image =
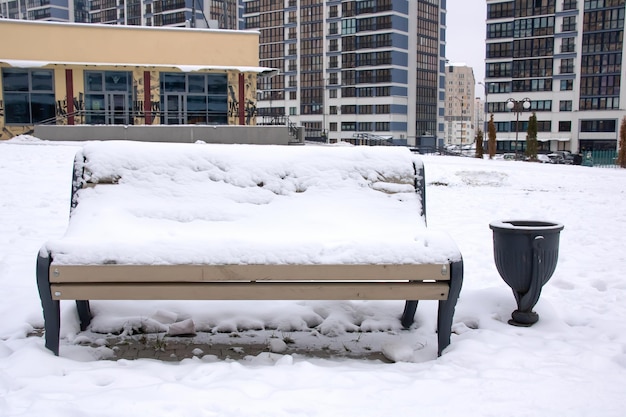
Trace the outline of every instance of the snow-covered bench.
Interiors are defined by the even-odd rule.
[[[461,253],[447,234],[426,229],[423,162],[406,148],[388,147],[230,145],[110,142],[88,142],[75,158],[69,226],[64,237],[45,243],[37,258],[37,281],[44,314],[46,347],[59,355],[60,300],[76,300],[82,331],[91,322],[90,300],[407,300],[400,321],[405,328],[412,325],[418,300],[440,300],[437,326],[439,355],[450,341],[452,319],[462,283],[463,267]]]

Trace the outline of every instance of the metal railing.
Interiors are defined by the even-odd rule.
[[[582,165],[595,167],[608,168],[615,168],[619,167],[617,163],[617,159],[618,155],[616,150],[596,150],[592,151],[583,152],[583,158]]]

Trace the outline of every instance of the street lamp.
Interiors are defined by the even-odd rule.
[[[518,145],[519,123],[519,117],[520,113],[526,110],[529,110],[531,106],[531,101],[528,97],[521,100],[516,100],[512,98],[509,98],[506,103],[507,108],[516,114],[516,121],[515,144],[515,159],[518,160]]]
[[[488,130],[487,119],[486,117],[488,113],[488,91],[487,84],[484,82],[478,81],[480,82],[476,83],[483,86],[485,102],[484,101],[483,113],[484,119],[482,119],[482,128],[483,132],[487,132]]]

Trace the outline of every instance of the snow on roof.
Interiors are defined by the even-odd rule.
[[[47,243],[56,263],[96,264],[101,263],[139,264],[275,264],[410,263],[443,262],[460,258],[457,248],[447,235],[426,229],[419,197],[413,185],[416,175],[414,165],[421,166],[421,161],[406,148],[378,147],[239,145],[108,142],[88,143],[76,158],[86,158],[85,168],[90,181],[104,183],[78,191],[79,203],[73,211],[65,237]]]
[[[172,64],[133,63],[116,63],[94,62],[71,62],[51,61],[29,60],[20,60],[4,59],[0,58],[0,63],[4,63],[16,68],[39,68],[48,65],[69,65],[92,66],[138,67],[173,68],[177,68],[183,72],[191,72],[205,70],[227,70],[243,72],[251,72],[266,75],[273,75],[278,74],[279,70],[267,67],[247,66],[230,66],[208,65],[194,65]]]

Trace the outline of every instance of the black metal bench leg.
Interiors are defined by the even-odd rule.
[[[401,319],[401,323],[404,329],[409,329],[414,322],[414,318],[418,304],[418,300],[406,300],[405,307]]]
[[[60,304],[59,300],[53,300],[50,288],[49,273],[51,259],[49,253],[44,257],[40,252],[37,259],[36,269],[37,283],[39,293],[43,310],[45,338],[45,347],[52,351],[57,357],[59,354],[60,315]]]
[[[456,305],[462,285],[463,277],[463,261],[461,260],[450,264],[450,287],[447,300],[439,300],[437,329],[438,335],[438,356],[441,356],[442,352],[450,343],[452,323]]]
[[[79,316],[80,323],[80,327],[81,331],[85,331],[89,325],[92,317],[90,309],[90,305],[88,300],[76,300],[77,311]]]

